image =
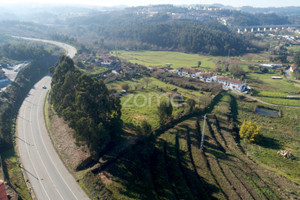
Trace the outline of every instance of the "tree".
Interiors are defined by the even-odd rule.
[[[198,61],[198,63],[197,67],[199,68],[201,65],[202,64],[201,61]]]
[[[223,64],[224,71],[227,72],[229,71],[229,66],[230,64],[226,61],[224,61]]]
[[[204,108],[211,102],[211,98],[210,97],[206,95],[203,95],[198,97],[199,101],[199,105],[201,105],[201,103],[204,107]]]
[[[89,148],[94,159],[98,158],[99,153],[106,148],[106,147],[113,138],[119,134],[122,128],[121,111],[120,99],[114,96],[107,88],[103,81],[99,79],[93,78],[85,74],[81,74],[79,70],[75,68],[73,60],[68,57],[62,56],[58,64],[50,70],[52,74],[52,84],[51,82],[52,89],[50,98],[54,108],[65,120],[69,122],[69,126],[74,129],[74,136],[77,142],[84,142]]]
[[[160,126],[166,125],[164,124],[173,118],[172,117],[173,108],[171,103],[170,100],[165,100],[167,101],[162,101],[158,107],[158,113]]]
[[[293,74],[294,78],[300,80],[300,72],[296,71],[294,71]]]
[[[300,66],[300,51],[299,51],[295,53],[294,58],[294,62],[299,68]]]
[[[191,113],[195,107],[196,103],[193,99],[188,99],[187,101],[188,109],[189,113]]]
[[[233,65],[230,69],[230,73],[236,78],[240,78],[246,74],[244,70],[238,65]]]
[[[145,82],[146,86],[147,89],[150,82],[151,83],[152,80],[148,77],[144,77],[143,80]]]
[[[280,55],[274,58],[275,61],[280,61],[282,63],[287,63],[288,62],[287,59],[287,55]]]
[[[252,65],[248,65],[248,69],[251,71],[254,71],[255,69],[256,68]]]
[[[262,135],[260,131],[261,129],[261,127],[257,126],[258,125],[254,122],[253,124],[251,121],[244,121],[242,124],[242,125],[239,132],[240,137],[244,139],[244,141],[252,143],[256,143],[260,141],[262,137]]]
[[[120,85],[122,89],[127,91],[128,89],[129,91],[129,87],[128,83],[122,82],[124,83],[120,83],[122,84]]]
[[[212,72],[215,72],[216,73],[221,71],[221,68],[217,65],[216,65],[212,68]]]

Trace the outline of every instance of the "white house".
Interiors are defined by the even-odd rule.
[[[194,69],[183,67],[179,68],[177,68],[176,71],[179,76],[183,76],[187,77],[196,78],[196,75],[198,71]]]
[[[215,80],[215,76],[214,76],[210,73],[199,73],[201,74],[197,74],[197,75],[201,81],[211,83],[209,82],[214,82]]]
[[[247,84],[242,81],[238,79],[229,78],[229,77],[220,76],[218,77],[217,78],[217,82],[221,83],[224,88],[231,89],[233,90],[234,89],[239,91],[242,92],[246,90],[247,90]]]

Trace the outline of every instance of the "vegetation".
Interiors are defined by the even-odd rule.
[[[110,52],[112,53],[123,59],[127,60],[129,62],[133,63],[137,63],[145,66],[164,67],[168,63],[172,64],[171,67],[173,68],[177,68],[185,66],[188,67],[196,66],[198,65],[198,61],[201,60],[201,67],[204,67],[211,68],[215,65],[214,61],[215,57],[195,54],[191,54],[179,52],[167,51],[119,51],[115,52],[114,51]]]
[[[78,26],[87,29],[87,32],[93,32],[98,35],[102,36],[104,46],[106,44],[109,49],[114,49],[116,45],[121,49],[138,50],[178,50],[196,53],[202,53],[216,55],[227,55],[230,49],[232,55],[238,55],[246,52],[246,47],[250,44],[237,34],[232,32],[225,26],[216,21],[211,20],[204,23],[193,21],[170,20],[166,19],[155,19],[151,20],[144,16],[137,16],[136,14],[129,11],[130,14],[121,12],[109,15],[103,14],[74,22]],[[121,18],[123,22],[119,22]]]
[[[162,101],[158,106],[158,114],[160,126],[164,126],[167,122],[171,120],[172,116],[173,109],[172,105],[170,101]]]
[[[294,58],[294,62],[296,65],[300,67],[300,51],[299,51],[295,53]]]
[[[6,57],[15,60],[19,60],[34,59],[47,56],[51,55],[46,51],[43,46],[33,46],[21,44],[5,44],[0,46],[0,57]]]
[[[69,126],[75,130],[75,137],[77,141],[85,141],[95,158],[103,151],[112,139],[116,137],[121,128],[122,124],[120,119],[121,115],[121,108],[119,99],[112,95],[106,87],[102,80],[97,80],[79,72],[75,67],[73,61],[69,58],[64,56],[60,58],[60,63],[51,69],[52,77],[52,86],[51,101],[53,104],[54,108],[65,120],[69,121]]]
[[[258,127],[256,123],[255,122],[253,123],[250,121],[244,121],[241,126],[239,133],[240,137],[244,139],[244,141],[254,143],[258,143],[261,139],[262,135],[260,131],[261,129],[261,127]]]

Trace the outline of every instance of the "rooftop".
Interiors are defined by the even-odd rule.
[[[234,83],[239,84],[243,84],[244,82],[238,79],[229,78],[229,77],[220,76],[219,78],[218,76],[218,80],[221,80]]]

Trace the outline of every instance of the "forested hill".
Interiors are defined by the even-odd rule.
[[[157,14],[149,18],[131,13],[127,13],[123,15],[119,14],[116,17],[115,15],[101,14],[88,18],[73,20],[70,25],[74,30],[69,34],[85,36],[88,41],[91,33],[93,33],[102,39],[102,46],[109,48],[114,48],[136,50],[178,50],[187,52],[217,55],[227,55],[230,49],[232,55],[244,54],[249,45],[246,40],[239,35],[230,31],[227,27],[214,20],[203,22],[187,20],[174,20],[169,18],[169,16]]]

